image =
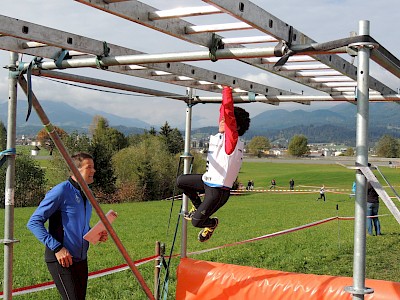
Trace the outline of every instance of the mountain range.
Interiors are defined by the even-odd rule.
[[[261,135],[267,136],[270,140],[285,143],[295,134],[304,134],[310,142],[318,143],[327,142],[347,143],[351,145],[355,145],[357,106],[349,103],[343,103],[327,109],[322,109],[310,111],[302,110],[291,111],[280,109],[265,111],[253,117],[249,131],[245,134],[244,139],[250,139],[254,136]],[[73,107],[66,103],[47,101],[40,102],[53,124],[62,128],[68,132],[76,131],[87,132],[95,114],[106,118],[111,126],[116,128],[125,134],[141,133],[145,130],[151,129],[152,125],[138,119],[121,117],[101,111],[94,111],[86,112]],[[369,111],[369,121],[370,140],[375,141],[385,134],[400,138],[400,105],[393,103],[371,103]],[[27,122],[25,122],[27,107],[26,101],[18,101],[17,108],[17,124],[24,124],[17,127],[17,135],[35,135],[43,126],[34,111]],[[216,132],[217,127],[193,128],[193,134],[199,134],[208,135]],[[7,121],[8,103],[0,103],[0,119],[5,125]]]
[[[249,136],[262,135],[266,135],[273,141],[288,141],[294,135],[299,134],[303,134],[307,137],[309,142],[316,143],[323,143],[330,142],[343,143],[354,146],[356,137],[357,106],[349,103],[343,103],[327,109],[323,109],[311,111],[299,110],[289,111],[281,109],[263,112],[251,119],[251,127],[247,134]],[[399,120],[400,106],[396,103],[370,103],[369,110],[369,142],[375,142],[381,138],[385,134],[398,138],[400,137],[400,118]]]
[[[41,105],[54,126],[62,127],[66,132],[71,132],[75,131],[80,132],[87,132],[90,125],[95,115],[100,115],[106,118],[112,127],[118,127],[134,133],[143,132],[143,129],[150,129],[151,125],[138,119],[121,117],[105,112],[91,109],[89,113],[73,107],[66,103],[50,101],[41,101]],[[43,127],[42,123],[33,109],[26,123],[27,109],[27,101],[17,101],[17,134],[34,135]],[[0,119],[5,125],[8,118],[8,102],[0,103]]]

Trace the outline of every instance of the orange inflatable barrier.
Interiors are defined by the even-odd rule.
[[[353,286],[353,279],[349,277],[339,277],[323,275],[301,274],[261,269],[243,266],[195,260],[187,258],[182,258],[177,271],[178,278],[176,296],[176,300],[220,300],[224,299],[235,300],[313,300],[343,299],[352,300],[352,295],[344,291],[344,286]],[[364,300],[400,300],[400,283],[366,279],[366,286],[374,289],[374,293],[365,295]]]

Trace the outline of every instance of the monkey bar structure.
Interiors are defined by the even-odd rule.
[[[202,103],[219,103],[222,85],[233,86],[235,104],[260,102],[276,106],[284,102],[294,102],[308,105],[314,101],[347,101],[357,105],[356,164],[361,167],[368,167],[368,136],[369,102],[399,102],[400,96],[394,89],[369,74],[370,59],[396,77],[400,79],[400,61],[377,41],[370,36],[369,21],[360,21],[357,35],[323,43],[319,43],[248,0],[199,0],[199,6],[175,9],[159,10],[143,2],[132,0],[76,0],[81,3],[159,32],[163,34],[189,43],[200,50],[150,54],[91,38],[0,15],[0,49],[11,52],[9,68],[9,104],[7,148],[15,150],[17,82],[21,86],[71,169],[79,180],[80,184],[149,299],[154,299],[114,231],[71,161],[62,144],[32,91],[30,75],[48,77],[173,99],[186,103],[185,165],[184,172],[189,173],[191,117],[193,104]],[[374,291],[365,286],[366,226],[366,177],[359,171],[356,175],[356,184],[353,283],[345,289],[356,299],[364,299],[364,295]],[[254,68],[257,74],[267,72],[290,80],[317,91],[317,96],[307,96],[212,70],[184,63],[190,61],[217,61],[220,60],[235,61]],[[5,194],[4,279],[4,299],[12,299],[12,264],[14,239],[14,199],[15,155],[8,155]],[[76,69],[84,67],[185,87],[188,92],[180,94],[130,85],[53,70]],[[234,21],[219,24],[189,23],[189,19],[199,20],[210,15],[217,15],[221,20],[230,19]],[[181,257],[186,258],[186,238],[187,220],[182,220]],[[36,58],[26,62],[20,60],[18,54],[23,54]],[[357,57],[357,67],[343,57]],[[187,211],[188,198],[183,197],[183,210]],[[236,37],[225,37],[219,34],[228,31]],[[193,89],[205,95],[193,95]],[[242,34],[245,30],[253,35]]]

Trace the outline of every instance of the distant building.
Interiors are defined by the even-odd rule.
[[[34,156],[38,156],[41,149],[36,145],[35,145],[33,149],[31,151],[31,155]]]
[[[343,152],[341,151],[335,151],[334,154],[334,156],[342,156],[343,154]]]
[[[273,148],[269,149],[269,150],[267,154],[278,156],[284,155],[283,154],[283,150],[278,148]]]

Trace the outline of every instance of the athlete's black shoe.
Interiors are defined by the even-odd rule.
[[[216,224],[212,227],[206,227],[201,230],[198,235],[198,240],[201,242],[205,242],[210,239],[213,233],[218,225],[218,218],[211,218],[215,220]]]
[[[189,221],[191,221],[196,211],[197,210],[195,206],[191,206],[193,207],[187,212],[183,214],[184,218],[185,219]]]

